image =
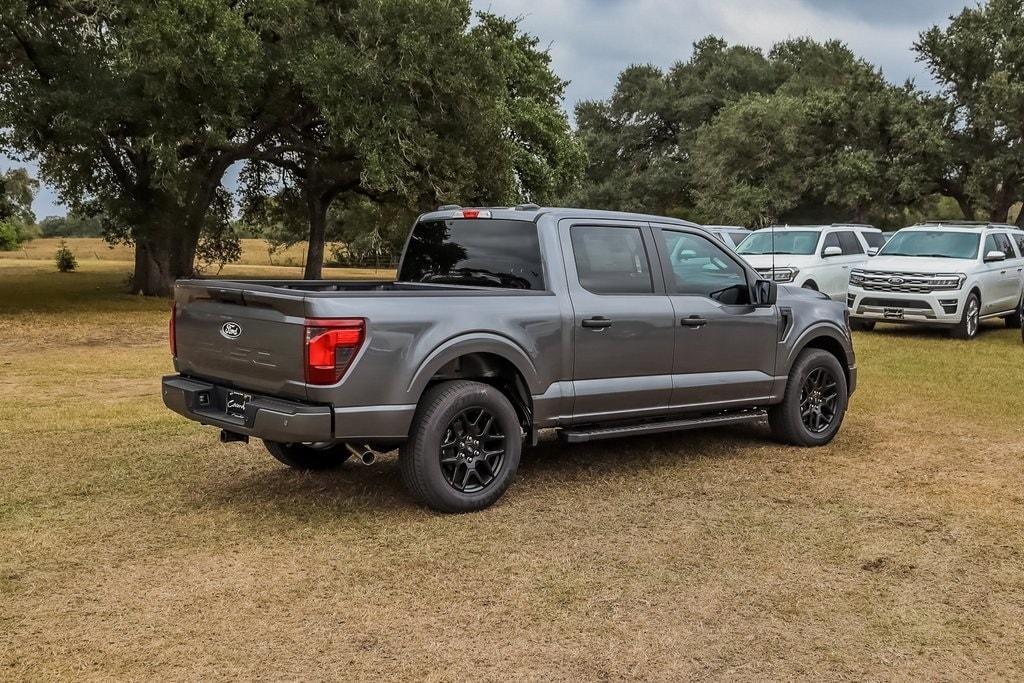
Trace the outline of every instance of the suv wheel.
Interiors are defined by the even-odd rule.
[[[1012,314],[1004,319],[1007,327],[1013,329],[1020,328],[1024,319],[1024,296],[1023,294],[1018,304],[1016,311]]]
[[[285,443],[263,440],[264,445],[270,454],[279,461],[290,467],[301,470],[326,470],[340,467],[351,455],[343,444],[327,448],[313,448],[300,443]]]
[[[459,380],[442,383],[429,390],[422,398],[416,412],[408,440],[400,450],[400,467],[404,483],[415,498],[433,509],[443,512],[467,512],[485,508],[497,501],[509,486],[518,467],[522,445],[522,432],[518,417],[511,403],[498,389],[483,383]]]
[[[955,327],[952,332],[952,336],[958,339],[969,340],[974,338],[977,334],[980,323],[980,301],[976,293],[971,292],[966,300],[961,320]]]
[[[783,402],[769,409],[769,421],[774,437],[785,443],[801,446],[820,446],[829,443],[839,430],[844,417],[848,402],[847,384],[845,372],[835,356],[821,349],[810,348],[805,350],[799,355],[790,372]]]

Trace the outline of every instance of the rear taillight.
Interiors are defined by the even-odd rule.
[[[363,343],[365,332],[365,321],[361,319],[308,319],[305,323],[305,367],[306,383],[316,385],[331,385],[340,381]]]
[[[176,358],[177,354],[176,343],[176,304],[172,304],[172,307],[169,322],[169,334],[168,334],[170,349],[172,356]]]

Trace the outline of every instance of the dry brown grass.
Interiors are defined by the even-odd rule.
[[[438,516],[412,504],[400,486],[393,456],[372,468],[350,466],[326,475],[297,474],[277,464],[257,446],[219,445],[215,433],[165,411],[158,395],[159,376],[171,369],[163,338],[166,304],[117,293],[124,271],[101,263],[69,278],[47,273],[48,264],[0,264],[0,535],[0,678],[536,679],[1019,678],[1024,674],[1024,458],[1019,410],[1023,377],[1019,334],[991,327],[974,343],[955,342],[934,334],[886,330],[857,336],[862,381],[839,439],[816,451],[778,447],[759,428],[727,429],[569,447],[550,441],[526,454],[516,484],[498,506],[471,516]]]
[[[300,243],[287,248],[272,251],[266,241],[261,239],[241,239],[242,253],[237,265],[250,266],[284,266],[300,269],[305,263],[306,243]],[[109,245],[101,238],[69,238],[65,241],[80,263],[92,261],[107,261],[130,262],[134,260],[134,251],[132,247],[124,245]],[[41,238],[25,243],[19,250],[7,252],[0,251],[0,259],[21,260],[27,261],[38,260],[52,261],[59,244],[60,238]],[[206,269],[215,271],[217,266]]]

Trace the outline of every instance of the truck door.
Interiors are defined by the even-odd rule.
[[[574,318],[573,345],[574,422],[635,418],[663,413],[667,410],[672,390],[672,359],[675,330],[673,308],[664,291],[661,274],[651,265],[657,263],[652,235],[646,224],[615,221],[576,222],[560,221],[559,229]]]
[[[676,325],[671,406],[672,411],[706,411],[762,403],[771,395],[779,334],[779,316],[777,307],[754,307],[750,302],[750,285],[747,271],[734,256],[698,231],[655,225],[655,235],[668,294],[674,309]]]

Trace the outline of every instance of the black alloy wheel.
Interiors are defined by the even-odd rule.
[[[801,388],[800,399],[800,413],[803,424],[812,434],[819,434],[828,430],[837,414],[838,389],[838,381],[829,368],[823,367],[817,367],[808,374]]]
[[[505,447],[506,437],[496,417],[483,407],[473,406],[458,413],[450,422],[443,436],[440,451],[440,464],[445,481],[459,493],[476,493],[485,489],[493,483],[500,473],[505,459]]]

